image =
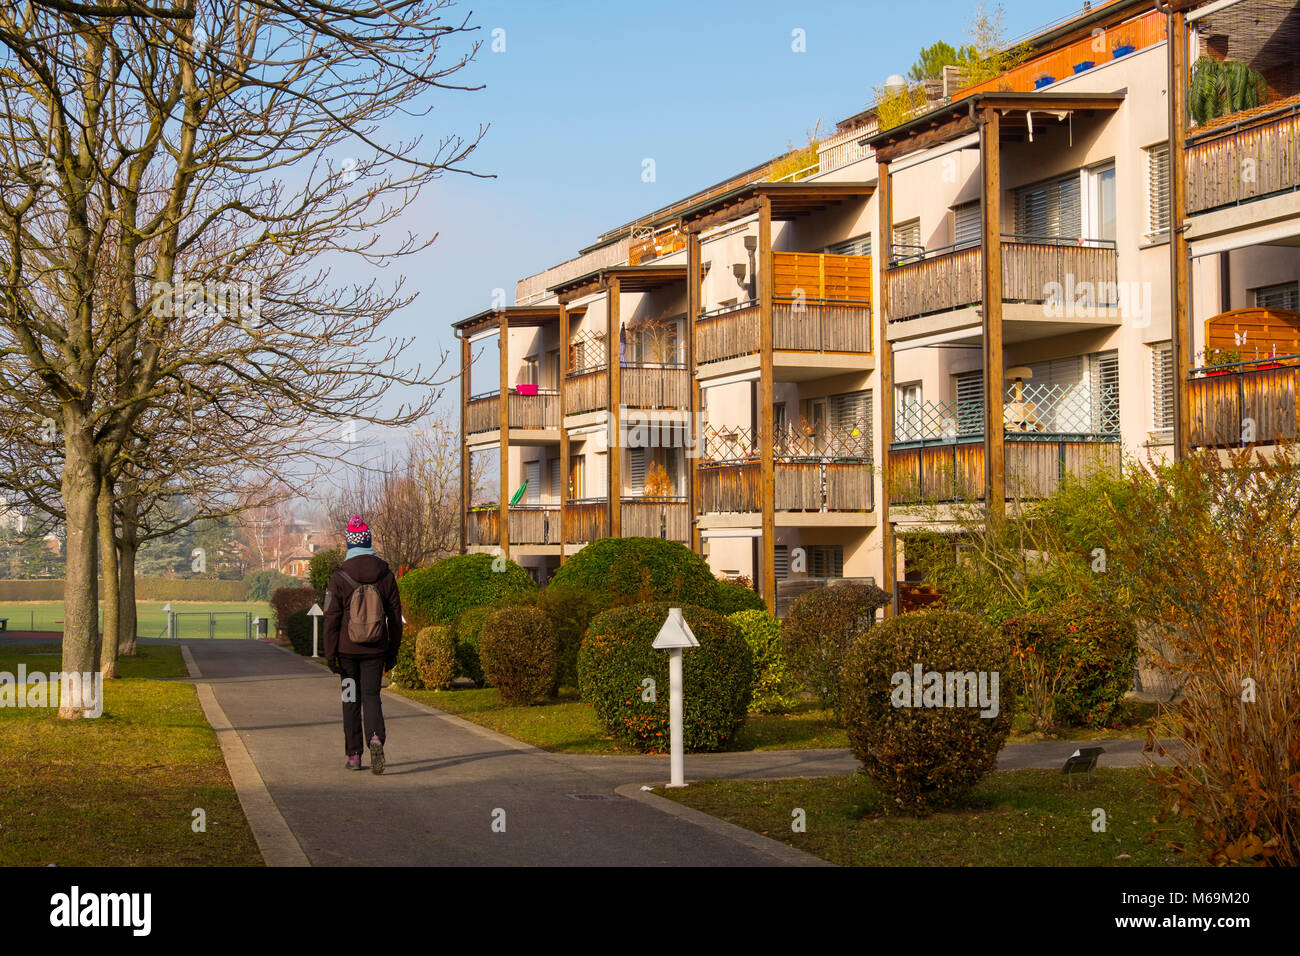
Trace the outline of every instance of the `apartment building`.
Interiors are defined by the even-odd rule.
[[[875,581],[890,591],[911,573],[899,536],[919,524],[956,526],[942,508],[1003,507],[1051,493],[1067,475],[1118,468],[1124,455],[1170,456],[1195,446],[1292,437],[1296,431],[1297,305],[1296,19],[1293,3],[1265,0],[1156,8],[1151,0],[1113,0],[1034,37],[1021,65],[986,82],[963,87],[949,78],[922,113],[882,131],[871,109],[848,119],[819,147],[816,165],[779,178],[766,163],[601,236],[578,256],[517,284],[516,303],[461,320],[464,470],[481,456],[493,464],[482,502],[466,498],[465,549],[505,552],[543,579],[570,553],[599,536],[650,535],[681,541],[703,555],[718,574],[747,578],[778,612],[801,590],[848,577]],[[1189,126],[1176,120],[1188,99],[1188,66],[1203,56],[1243,63],[1266,78],[1267,102],[1244,113]]]

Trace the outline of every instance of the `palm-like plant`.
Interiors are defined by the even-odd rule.
[[[1189,87],[1189,110],[1197,123],[1204,124],[1222,116],[1260,106],[1267,98],[1267,85],[1263,76],[1243,63],[1231,60],[1216,60],[1210,57],[1201,57],[1193,66]]]

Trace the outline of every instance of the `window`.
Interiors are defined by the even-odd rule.
[[[541,496],[540,477],[540,461],[532,461],[525,463],[526,496],[525,500],[527,504],[539,504]]]
[[[807,546],[808,573],[810,577],[831,578],[843,577],[843,545],[838,545]]]
[[[560,354],[558,349],[551,350],[546,353],[546,379],[543,384],[547,387],[552,388],[558,388],[560,384]]]
[[[828,402],[829,417],[831,429],[831,453],[844,456],[865,457],[871,455],[871,406],[872,392],[867,390],[830,396]]]
[[[958,436],[982,435],[984,423],[983,399],[984,387],[982,369],[955,375],[956,411],[956,428]]]
[[[1116,215],[1115,169],[1113,162],[1105,165],[1089,169],[1086,174],[1086,181],[1088,188],[1088,221],[1085,233],[1087,238],[1114,242],[1117,236],[1115,219]]]
[[[893,262],[907,261],[912,258],[919,258],[924,252],[924,248],[921,244],[920,222],[918,218],[894,225],[891,255]]]
[[[1047,238],[1078,238],[1082,235],[1080,184],[1078,172],[1017,189],[1014,193],[1015,231],[1020,236]]]
[[[568,497],[572,500],[585,498],[585,457],[579,456],[571,458],[569,468],[569,480]]]
[[[1278,309],[1294,311],[1300,310],[1300,282],[1291,282],[1258,288],[1251,290],[1251,299],[1253,307]]]
[[[870,233],[827,246],[825,252],[829,254],[869,256],[872,254],[872,241]]]
[[[649,459],[646,448],[630,448],[628,454],[628,473],[625,485],[632,495],[642,495]]]
[[[788,578],[789,572],[789,545],[774,545],[774,554],[775,576],[776,580],[783,580]]]
[[[558,499],[561,493],[561,460],[558,458],[551,458],[549,465],[549,483],[548,494],[553,498]]]
[[[1168,233],[1170,219],[1169,174],[1169,152],[1167,143],[1146,148],[1148,176],[1148,235],[1153,237]]]
[[[1159,433],[1171,433],[1174,426],[1174,357],[1171,341],[1152,344],[1152,431]]]
[[[953,207],[953,244],[959,247],[967,247],[980,244],[982,235],[981,206],[980,201],[976,201]]]
[[[1091,388],[1091,416],[1094,433],[1102,434],[1118,434],[1120,430],[1119,401],[1119,380],[1118,357],[1116,350],[1089,355],[1089,377]]]
[[[571,372],[586,369],[586,343],[580,341],[572,344],[571,349],[570,368]]]
[[[923,427],[922,385],[918,382],[895,386],[895,403],[896,441],[914,441],[924,438]]]

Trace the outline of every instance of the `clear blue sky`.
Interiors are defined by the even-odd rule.
[[[440,237],[429,249],[399,267],[419,299],[392,321],[392,335],[416,336],[414,358],[427,364],[456,343],[449,324],[490,306],[493,289],[503,287],[512,303],[515,280],[569,258],[603,231],[779,154],[792,142],[802,145],[820,118],[822,132],[864,107],[889,73],[905,73],[922,47],[940,39],[960,43],[979,0],[911,0],[907,2],[662,0],[646,3],[611,0],[495,0],[477,5],[459,4],[448,19],[471,13],[484,44],[474,62],[454,78],[486,88],[476,92],[439,92],[419,129],[431,140],[491,124],[484,142],[468,163],[477,172],[497,174],[487,181],[449,174],[422,196],[403,223]],[[1012,1],[1004,3],[1005,34],[1015,38],[1078,9],[1082,0]],[[643,183],[641,173],[643,158],[655,159],[657,180]],[[792,50],[794,30],[804,30],[806,53]],[[492,52],[493,30],[504,30],[504,52]],[[453,384],[442,405],[455,409],[459,393]],[[446,371],[454,373],[458,355],[451,355]]]

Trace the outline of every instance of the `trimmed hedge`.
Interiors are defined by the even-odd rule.
[[[710,606],[715,611],[726,616],[745,611],[766,611],[766,604],[756,591],[746,585],[723,580],[716,581],[714,598]]]
[[[135,581],[137,601],[236,602],[245,602],[248,588],[246,581],[221,580],[214,578],[167,578],[138,576]],[[64,596],[65,579],[0,579],[0,602],[37,601],[62,601]]]
[[[651,648],[653,642],[669,613],[670,603],[658,602],[612,608],[593,619],[579,651],[578,668],[582,698],[592,705],[607,730],[623,744],[647,753],[666,752],[670,744],[668,715],[669,699],[668,652]],[[725,748],[745,719],[752,694],[753,656],[737,625],[707,609],[688,604],[681,609],[700,646],[683,651],[684,741],[687,751],[716,751]],[[654,700],[643,700],[647,678],[654,680]]]
[[[547,616],[536,607],[519,605],[494,609],[486,617],[481,628],[479,642],[480,657],[486,677],[499,691],[502,700],[508,703],[524,705],[542,702],[556,692],[556,637]]]
[[[627,537],[623,538],[601,538],[588,544],[566,560],[554,574],[549,586],[575,589],[594,596],[603,608],[662,601],[713,608],[718,594],[717,582],[705,561],[680,543],[657,538]]]
[[[420,676],[416,660],[415,641],[404,634],[399,647],[396,663],[389,673],[390,682],[401,688],[415,690],[421,690],[426,689]]]
[[[557,680],[559,686],[578,688],[577,660],[583,637],[592,619],[603,609],[600,597],[573,587],[552,583],[538,595],[537,607],[546,614],[555,633],[557,641]]]
[[[928,609],[889,618],[860,634],[846,650],[841,678],[845,718],[851,747],[871,778],[897,810],[921,816],[959,801],[996,763],[997,756],[1011,728],[1016,695],[1010,641],[973,615],[951,610]],[[989,716],[983,716],[977,688],[975,704],[968,703],[967,686],[960,678],[949,683],[948,673],[971,674],[984,677]],[[921,688],[911,687],[918,663],[923,675]],[[994,695],[994,674],[999,678]],[[959,688],[966,701],[956,697]]]
[[[873,585],[854,583],[841,583],[806,593],[795,601],[782,624],[783,650],[795,678],[832,710],[837,718],[841,718],[840,673],[845,651],[852,640],[875,623],[877,610],[889,602],[891,596]]]
[[[428,689],[447,689],[455,676],[456,654],[456,642],[452,629],[444,625],[432,625],[419,631],[415,640],[414,656],[416,669],[421,682]]]
[[[284,632],[295,652],[304,656],[310,656],[312,649],[312,624],[307,612],[319,598],[319,593],[310,587],[279,588],[272,594],[271,603],[274,612],[276,633]],[[318,632],[320,641],[323,649],[323,633]]]
[[[484,552],[454,556],[440,561],[429,567],[409,571],[398,580],[404,610],[412,626],[419,628],[432,624],[451,624],[459,614],[472,607],[522,597],[535,598],[538,589],[526,570],[513,562]],[[495,561],[501,570],[494,570]]]
[[[481,663],[479,651],[479,639],[482,626],[486,616],[494,609],[489,604],[467,609],[457,616],[452,626],[455,634],[456,644],[456,677],[463,677],[472,680],[480,687],[487,686]]]
[[[751,650],[754,660],[753,698],[750,705],[750,711],[762,713],[788,713],[795,705],[796,684],[791,675],[782,648],[780,622],[766,610],[744,610],[727,616],[728,620],[739,628]]]

